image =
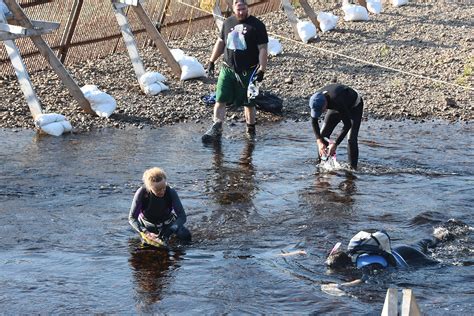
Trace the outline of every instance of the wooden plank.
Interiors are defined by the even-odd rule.
[[[219,3],[219,1],[216,1],[214,6],[212,12],[216,25],[218,28],[219,32],[221,31],[223,26],[224,20],[221,9]]]
[[[48,30],[52,31],[57,29],[60,27],[60,23],[54,22],[45,21],[35,20],[30,20],[35,30],[36,29],[41,29]]]
[[[382,316],[397,316],[398,314],[398,290],[395,288],[388,288],[387,292],[381,315]]]
[[[48,62],[74,98],[85,112],[92,114],[96,113],[91,109],[89,101],[85,97],[77,84],[70,75],[48,45],[41,36],[32,36],[31,39],[39,51]],[[16,2],[15,0],[3,0],[7,5],[17,21],[19,21],[20,25],[26,28],[33,28],[32,24],[21,8]]]
[[[179,79],[181,75],[181,69],[179,64],[174,58],[165,42],[160,34],[144,10],[141,4],[139,2],[136,7],[132,7],[136,14],[143,24],[148,34],[155,43],[157,47],[171,69],[174,75]]]
[[[312,8],[308,3],[307,0],[299,0],[299,2],[302,7],[309,18],[312,22],[317,28],[319,30],[320,30],[320,26],[318,20],[317,21],[317,16]]]
[[[123,10],[122,6],[115,3],[112,4],[117,21],[120,27],[121,32],[132,63],[133,68],[136,75],[138,81],[142,75],[145,74],[145,69],[141,59],[139,53],[133,34],[128,22],[128,19]]]
[[[289,21],[293,28],[295,35],[296,33],[296,38],[300,39],[299,38],[299,35],[297,27],[298,20],[294,12],[294,10],[291,4],[290,0],[282,0],[281,2],[284,10],[287,16]]]
[[[421,314],[419,308],[412,290],[410,289],[403,289],[402,293],[402,305],[401,316],[420,316]]]
[[[33,86],[31,82],[27,71],[20,54],[19,50],[13,40],[5,40],[4,43],[6,50],[16,74],[22,91],[26,99],[29,108],[34,120],[41,114],[42,114],[41,103],[36,94]],[[3,13],[4,12],[0,12],[0,22],[5,23],[6,19]]]

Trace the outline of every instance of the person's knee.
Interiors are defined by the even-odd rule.
[[[185,227],[184,226],[180,226],[176,232],[177,237],[181,240],[186,241],[191,241],[192,236],[191,235],[190,231]]]

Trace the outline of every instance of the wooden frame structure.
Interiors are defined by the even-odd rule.
[[[128,19],[123,9],[130,6],[134,11],[145,28],[148,34],[155,43],[157,47],[171,69],[173,74],[179,79],[181,75],[181,70],[180,66],[171,53],[160,33],[151,20],[141,5],[141,0],[111,0],[113,8],[118,23],[128,52],[138,81],[145,72],[144,66],[139,54],[135,39],[129,24]]]
[[[64,66],[41,36],[44,34],[50,33],[59,28],[59,23],[40,21],[33,21],[29,19],[15,0],[0,0],[6,5],[12,14],[12,18],[8,18],[0,11],[0,41],[3,41],[15,72],[20,84],[20,88],[25,96],[29,108],[34,120],[42,113],[41,103],[35,92],[25,65],[22,60],[20,52],[14,41],[16,39],[24,37],[29,37],[42,55],[48,62],[82,109],[86,112],[92,114],[96,113],[91,109],[89,101],[85,97],[77,84],[70,75]],[[10,20],[17,23],[15,25],[9,24]]]

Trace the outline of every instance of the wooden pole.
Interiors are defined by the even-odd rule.
[[[91,109],[89,101],[84,96],[78,85],[73,79],[55,54],[41,36],[32,36],[31,39],[39,51],[48,62],[74,98],[85,112],[92,114],[96,113]],[[22,26],[26,28],[33,29],[34,27],[29,19],[15,0],[3,0],[7,5],[15,18],[20,24]]]
[[[126,5],[120,4],[113,2],[112,4],[117,21],[120,27],[121,32],[127,49],[131,60],[134,71],[138,81],[141,76],[145,74],[145,69],[141,59],[139,53],[132,31],[129,25],[128,20],[123,10]]]
[[[13,40],[5,40],[4,43],[6,50],[16,74],[20,85],[20,88],[25,96],[29,109],[32,115],[34,121],[41,113],[42,115],[41,103],[36,94],[33,86],[30,80],[28,73],[24,64],[21,57],[19,50]],[[3,13],[4,12],[0,12],[0,23],[6,23],[6,19]]]
[[[61,48],[59,49],[58,56],[63,64],[64,63],[74,33],[79,17],[83,4],[84,0],[74,0],[73,8],[68,19],[62,38],[60,44]]]
[[[219,33],[222,29],[224,21],[224,19],[222,15],[222,11],[219,4],[219,1],[216,1],[212,11],[214,19],[219,31]]]
[[[316,27],[320,30],[320,26],[318,20],[317,21],[317,16],[314,11],[308,3],[307,0],[299,0],[299,2],[302,7],[309,18]]]
[[[367,8],[367,5],[366,0],[358,0],[359,5],[364,6],[362,7]]]
[[[294,12],[294,10],[289,0],[281,0],[282,5],[284,10],[287,15],[289,21],[292,26],[297,38],[299,38],[299,35],[297,27],[298,20]]]
[[[388,288],[387,292],[381,316],[397,316],[398,314],[398,290],[395,288]]]
[[[142,7],[141,3],[138,3],[137,6],[131,6],[143,24],[148,34],[152,39],[155,43],[160,52],[170,67],[174,75],[179,79],[181,75],[181,69],[179,64],[174,58],[165,42],[160,34]]]
[[[412,290],[410,289],[403,289],[402,294],[403,292],[402,299],[402,303],[401,316],[420,316],[421,314],[417,303]]]

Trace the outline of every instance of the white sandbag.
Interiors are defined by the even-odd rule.
[[[268,51],[267,49],[268,55],[275,56],[281,53],[282,53],[283,49],[281,44],[277,39],[270,37],[267,39],[269,40],[268,45]]]
[[[185,57],[185,52],[180,49],[171,49],[170,51],[173,56],[174,59],[179,63],[181,59]]]
[[[164,91],[169,90],[169,87],[162,82],[157,82],[157,84],[159,84],[161,88],[161,91]]]
[[[382,11],[382,4],[380,0],[368,0],[366,1],[367,5],[367,10],[372,13],[375,14],[380,14]]]
[[[367,21],[369,18],[367,9],[362,6],[358,5],[351,4],[347,4],[342,7],[343,10],[345,14],[344,20],[347,21]]]
[[[81,88],[82,93],[83,92],[84,96],[89,102],[93,111],[99,116],[108,118],[112,114],[116,107],[116,102],[114,98],[108,94],[99,90],[96,85],[87,85]]]
[[[304,43],[308,43],[308,41],[312,38],[318,37],[317,36],[317,31],[315,26],[312,22],[308,21],[300,21],[297,23],[297,27],[298,33],[301,39]]]
[[[408,0],[391,0],[392,4],[394,7],[398,7],[401,6],[406,5],[408,4]]]
[[[167,78],[160,73],[156,72],[147,72],[141,76],[139,80],[139,83],[142,85],[147,85],[155,83],[159,81],[161,82],[165,82]]]
[[[202,77],[206,77],[206,72],[203,66],[196,58],[188,56],[184,56],[179,63],[182,71],[180,80],[184,81],[189,79]]]
[[[326,32],[335,29],[339,17],[331,13],[327,12],[321,12],[317,15],[317,19],[320,24],[320,28],[322,32]]]
[[[180,80],[182,81],[195,78],[206,77],[207,75],[205,70],[202,64],[195,58],[187,55],[180,49],[170,49],[171,52],[175,60],[179,63],[181,70],[181,76]]]
[[[50,135],[56,136],[60,136],[65,132],[69,132],[72,130],[72,126],[65,116],[60,114],[50,113],[48,114],[41,114],[37,116],[34,123],[39,128],[44,132]]]
[[[161,74],[157,72],[148,72],[146,73],[140,77],[139,81],[140,85],[145,93],[148,95],[156,95],[162,91],[164,90],[168,90],[168,89],[163,83],[162,87],[162,81],[166,81],[166,78]],[[166,89],[163,89],[163,86],[166,87]]]

